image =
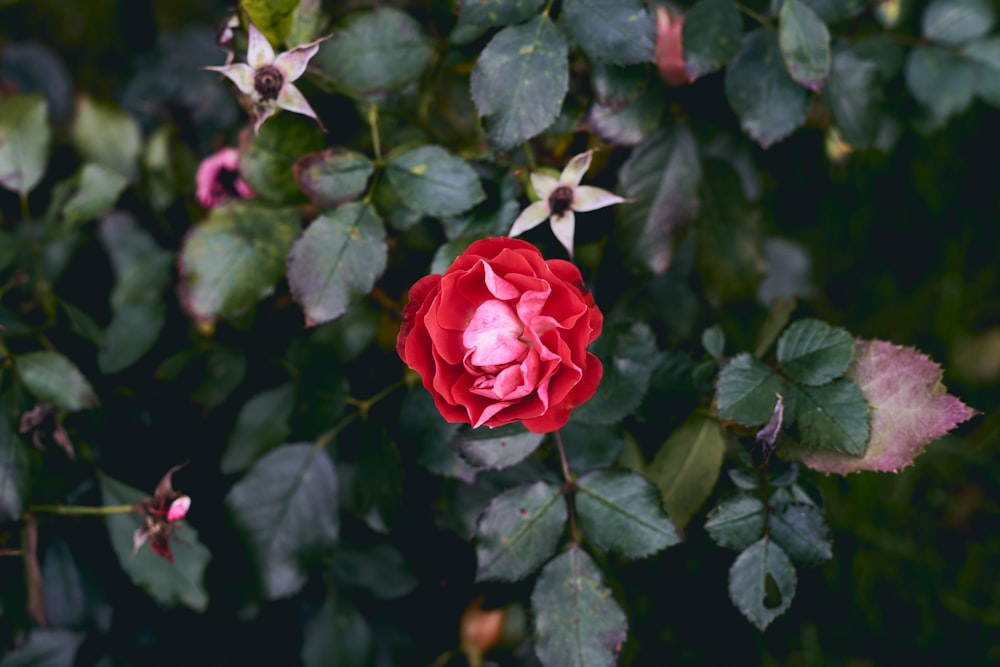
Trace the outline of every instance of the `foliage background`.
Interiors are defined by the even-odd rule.
[[[616,574],[614,591],[632,621],[625,664],[882,665],[908,662],[961,665],[1000,661],[1000,467],[997,463],[1000,386],[1000,280],[996,146],[1000,146],[1000,111],[979,101],[934,131],[916,131],[918,108],[898,76],[885,89],[905,128],[891,152],[860,152],[839,163],[827,157],[822,130],[809,125],[768,149],[751,152],[764,180],[762,208],[767,232],[801,242],[811,257],[816,296],[802,308],[861,337],[916,346],[945,365],[948,389],[985,414],[940,442],[899,475],[808,476],[822,498],[833,533],[834,559],[817,568],[799,570],[799,589],[790,611],[761,634],[728,603],[725,578],[733,555],[711,543],[695,519],[683,544],[646,561],[607,561]],[[293,665],[327,592],[324,576],[313,577],[298,596],[262,602],[248,555],[223,502],[238,475],[220,473],[224,448],[240,408],[252,396],[283,381],[288,360],[298,358],[318,404],[298,406],[296,433],[309,437],[334,403],[347,410],[336,377],[349,377],[352,397],[371,397],[400,376],[400,364],[391,349],[396,326],[378,303],[367,302],[356,320],[324,329],[324,344],[308,345],[300,313],[282,293],[265,304],[265,312],[200,337],[168,292],[166,326],[154,348],[126,372],[104,377],[96,368],[95,345],[64,326],[48,333],[59,350],[77,362],[100,394],[103,409],[72,415],[67,422],[84,463],[67,461],[57,447],[32,455],[45,474],[34,477],[33,498],[101,504],[93,468],[140,489],[152,489],[164,471],[182,460],[193,462],[174,481],[195,499],[190,521],[212,554],[204,584],[210,602],[204,612],[156,603],[127,577],[98,519],[43,518],[40,547],[53,626],[82,633],[76,664],[255,664],[263,658]],[[149,129],[166,117],[189,152],[180,159],[180,199],[143,226],[172,252],[200,214],[193,203],[193,167],[220,135],[234,132],[245,116],[213,76],[197,78],[187,70],[222,60],[211,32],[227,14],[225,2],[6,1],[0,3],[0,76],[22,87],[55,86],[54,121],[67,122],[76,92],[119,102]],[[480,593],[495,606],[528,599],[531,584],[476,584],[474,549],[439,520],[439,509],[454,489],[417,465],[415,452],[399,447],[400,466],[379,482],[402,494],[387,505],[392,530],[384,537],[367,528],[362,518],[343,513],[342,540],[371,563],[371,544],[389,544],[405,557],[405,566],[384,568],[401,578],[405,596],[384,595],[383,582],[340,585],[337,612],[350,629],[337,649],[345,664],[427,664],[457,643],[458,618]],[[98,322],[107,323],[113,276],[92,227],[77,246],[54,291]],[[718,321],[738,349],[750,348],[763,312],[750,298],[713,310],[667,310],[687,319],[673,343],[694,351],[699,330]],[[717,75],[669,92],[668,101],[694,122],[739,131]],[[21,560],[0,558],[1,638],[8,649],[29,625]],[[71,174],[79,163],[58,134],[46,180],[32,196],[32,208],[44,209],[53,184]],[[383,279],[384,292],[398,298],[434,248],[413,249],[406,268],[395,267]],[[454,19],[446,2],[399,3],[428,26],[444,31]],[[689,413],[693,397],[680,396],[661,424],[637,426],[665,436]],[[377,404],[373,417],[391,425],[403,399],[399,393]],[[165,362],[179,353],[204,355],[175,374],[163,371]],[[18,217],[18,197],[0,190],[4,226]],[[344,437],[346,459],[358,462],[361,423]],[[56,61],[25,60],[17,48],[38,44]],[[128,190],[118,207],[146,212],[140,192]],[[505,665],[531,661],[520,653],[501,650],[496,659]],[[356,354],[344,350],[367,330],[374,341]],[[323,117],[337,116],[343,99],[320,102]],[[221,388],[243,363],[246,369],[231,393]],[[60,90],[47,67],[64,71],[68,84]],[[919,6],[903,26],[919,34]],[[335,17],[364,5],[336,2]],[[706,507],[729,488],[724,476]],[[137,101],[160,101],[154,113]],[[364,128],[336,128],[342,137]],[[602,185],[615,186],[608,168]],[[1,664],[19,664],[13,652]]]

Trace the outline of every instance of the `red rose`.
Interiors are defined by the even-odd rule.
[[[558,430],[566,423],[573,408],[592,397],[604,372],[600,361],[585,349],[601,333],[603,318],[576,267],[565,260],[545,260],[535,246],[517,239],[498,237],[474,242],[444,273],[426,276],[412,286],[397,341],[398,355],[419,374],[445,420],[494,427],[518,421],[537,434]]]

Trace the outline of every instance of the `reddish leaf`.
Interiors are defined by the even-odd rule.
[[[978,413],[947,392],[942,382],[942,370],[938,364],[917,350],[878,340],[868,341],[858,339],[856,343],[854,360],[845,375],[858,385],[871,406],[871,434],[865,456],[855,457],[828,451],[804,451],[798,455],[805,465],[816,470],[844,474],[865,470],[897,472],[912,463],[930,442],[942,436]]]

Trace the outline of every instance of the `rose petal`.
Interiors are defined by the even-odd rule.
[[[509,364],[522,358],[527,346],[518,339],[524,327],[510,306],[499,299],[480,304],[463,336],[462,343],[471,354],[470,361],[477,366],[499,366]]]

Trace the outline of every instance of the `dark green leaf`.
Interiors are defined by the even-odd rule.
[[[98,218],[112,209],[128,185],[127,179],[118,172],[98,164],[86,164],[77,177],[78,181],[77,189],[67,202],[63,210],[64,219],[69,224],[76,224]]]
[[[830,68],[830,35],[826,26],[807,4],[801,0],[784,0],[780,14],[779,43],[783,58],[790,74],[796,82],[816,92],[822,89]]]
[[[861,457],[866,451],[870,431],[869,424],[869,406],[864,395],[855,383],[845,378],[841,378],[820,387],[798,386],[794,393],[795,419],[801,432],[803,445],[831,449]]]
[[[25,195],[35,187],[44,174],[49,152],[51,134],[48,123],[48,111],[45,99],[40,95],[7,95],[0,106],[0,186]]]
[[[604,583],[601,573],[588,555],[576,545],[551,561],[540,574],[531,598],[534,621],[535,650],[541,662],[547,667],[589,667],[614,665],[627,636],[627,618]]]
[[[3,656],[0,660],[0,667],[59,667],[67,665],[73,665],[79,647],[85,638],[85,634],[63,629],[36,629],[31,630],[26,642],[15,650]]]
[[[352,504],[352,510],[367,523],[372,530],[383,533],[389,532],[390,527],[395,524],[402,512],[403,467],[400,453],[396,445],[387,435],[384,424],[370,419],[365,425],[362,438],[361,451],[355,470]]]
[[[494,36],[481,53],[471,74],[471,93],[479,114],[483,117],[491,140],[499,150],[506,150],[542,132],[552,124],[559,112],[568,87],[568,45],[560,29],[544,14],[526,23],[507,27]]]
[[[247,12],[249,18],[254,24],[268,39],[272,45],[280,45],[288,35],[291,25],[293,13],[300,0],[242,0],[241,5],[242,9]]]
[[[660,127],[664,108],[667,104],[663,86],[650,85],[643,88],[636,99],[626,104],[610,103],[596,99],[588,114],[587,123],[592,131],[611,144],[635,146]],[[623,68],[612,66],[605,68],[611,70],[628,71]]]
[[[187,236],[181,251],[180,264],[183,304],[190,315],[198,321],[211,322],[218,317],[232,316],[247,309],[271,293],[275,284],[285,274],[285,260],[299,230],[299,219],[292,209],[274,209],[258,203],[240,201],[212,209],[207,220],[194,228]]]
[[[46,620],[54,627],[78,630],[94,628],[105,634],[110,630],[113,611],[101,584],[93,575],[86,561],[79,561],[67,541],[57,538],[45,547],[42,565],[42,578]]]
[[[924,36],[933,41],[952,46],[963,46],[969,42],[989,33],[995,23],[996,11],[993,3],[988,0],[934,0],[925,8],[922,19],[922,31]]]
[[[500,26],[518,23],[538,14],[545,3],[545,0],[475,0],[461,3],[461,21],[472,24],[484,26]]]
[[[821,385],[844,374],[854,354],[854,338],[844,329],[835,327],[816,319],[805,319],[796,322],[787,328],[779,338],[777,344],[777,358],[782,367],[783,372],[796,381],[808,385]]]
[[[722,67],[739,52],[743,33],[742,20],[733,0],[699,0],[685,16],[682,31],[682,40],[685,68],[692,79],[699,78]]]
[[[292,384],[284,384],[255,395],[242,407],[236,419],[236,423],[229,437],[220,465],[222,472],[228,474],[246,470],[262,455],[285,442],[290,432],[289,422],[294,405],[295,390]]]
[[[316,614],[304,628],[301,654],[302,662],[305,667],[329,667],[333,665],[345,667],[358,667],[369,665],[373,646],[372,630],[365,618],[354,606],[346,596],[337,594],[328,598]]]
[[[296,593],[306,581],[309,559],[325,555],[337,541],[339,528],[337,480],[331,460],[324,450],[309,444],[291,444],[275,449],[258,461],[245,476],[227,493],[226,502],[236,524],[244,534],[251,549],[265,593],[269,599],[286,597]]]
[[[744,36],[741,51],[730,64],[726,72],[725,83],[726,96],[740,120],[741,126],[748,135],[766,148],[788,136],[804,121],[808,105],[808,92],[793,81],[784,64],[776,35],[760,27]]]
[[[285,42],[290,46],[304,44],[313,41],[321,36],[323,30],[328,24],[328,19],[322,10],[322,0],[295,0],[295,6],[290,20],[289,31]]]
[[[721,417],[748,426],[757,426],[765,423],[771,418],[776,399],[776,393],[786,394],[785,383],[764,364],[747,353],[742,353],[734,357],[722,370],[716,383],[716,399],[718,412]]]
[[[38,351],[15,356],[15,367],[21,380],[30,392],[40,401],[50,403],[67,410],[74,411],[98,406],[98,400],[89,382],[72,362],[60,353],[52,351]]]
[[[699,209],[698,189],[702,174],[697,144],[694,135],[686,125],[675,124],[652,135],[636,148],[619,172],[617,192],[632,201],[628,206],[618,207],[620,226],[616,236],[621,239],[629,262],[633,266],[654,274],[663,274],[671,264],[676,234],[684,226],[694,221]]]
[[[198,354],[198,363],[196,367],[200,373],[197,385],[190,395],[193,400],[205,407],[211,409],[219,406],[240,386],[246,376],[247,356],[243,350],[231,347],[213,346],[206,351]]]
[[[699,272],[705,285],[705,291],[711,300],[717,303],[753,296],[761,275],[763,264],[759,227],[759,211],[746,201],[738,175],[728,163],[717,160],[707,160],[700,189],[701,207],[697,220],[697,260]]]
[[[559,431],[566,445],[566,456],[570,470],[577,473],[584,473],[597,468],[610,468],[620,457],[623,447],[623,439],[618,425],[600,426],[579,422],[571,416],[569,423]]]
[[[514,581],[529,575],[554,553],[567,519],[567,508],[560,489],[553,485],[540,481],[533,484],[516,487],[500,494],[493,499],[480,517],[477,530],[478,541],[476,550],[478,566],[476,579]]]
[[[366,156],[345,148],[335,147],[319,152],[304,155],[294,163],[293,170],[296,181],[313,203],[322,208],[331,207],[355,199],[365,191],[368,181],[374,170],[374,163]]]
[[[758,479],[756,475],[753,471],[744,469],[732,469],[728,471],[728,475],[736,487],[741,490],[752,491],[756,490],[758,486]]]
[[[333,79],[336,85],[351,93],[377,99],[418,80],[429,64],[433,53],[430,41],[423,32],[420,23],[400,9],[384,7],[375,10],[350,14],[333,27],[333,36],[322,44],[313,62]]]
[[[656,487],[638,473],[621,470],[594,471],[577,480],[576,507],[581,526],[590,538],[601,548],[620,553],[628,558],[642,558],[680,542],[680,537],[664,510],[662,501]]]
[[[474,482],[476,470],[449,445],[459,428],[458,424],[446,422],[435,406],[431,394],[420,388],[407,393],[401,406],[399,419],[402,432],[405,438],[402,442],[404,449],[415,444],[418,450],[417,461],[433,473],[462,480],[467,483]]]
[[[838,45],[833,52],[830,74],[823,92],[823,99],[831,111],[844,142],[856,148],[870,148],[877,135],[881,118],[883,95],[877,63],[861,58],[851,46]]]
[[[118,310],[132,304],[153,302],[162,303],[162,292],[172,281],[173,254],[161,249],[150,234],[139,226],[131,215],[123,212],[116,212],[101,219],[99,229],[101,243],[110,258],[116,281],[111,297],[112,310]]]
[[[86,313],[66,301],[59,300],[59,305],[65,313],[69,321],[70,329],[85,339],[99,345],[103,342],[104,333],[93,319]]]
[[[765,537],[757,541],[738,556],[730,571],[729,582],[729,595],[735,606],[762,632],[775,618],[787,611],[794,595],[797,581],[794,567],[783,550]]]
[[[211,557],[209,550],[199,541],[197,533],[187,522],[180,521],[174,537],[170,541],[170,549],[174,557],[173,564],[156,554],[146,544],[135,553],[133,539],[135,531],[142,526],[144,519],[137,513],[106,515],[105,520],[115,554],[122,567],[134,583],[163,605],[174,605],[181,604],[197,611],[204,611],[208,603],[208,595],[203,583],[205,569]],[[99,475],[103,505],[135,504],[147,494],[104,475]],[[197,498],[192,505],[197,509]]]
[[[239,173],[259,197],[274,203],[296,203],[303,200],[303,194],[295,177],[294,166],[301,156],[321,150],[324,144],[323,133],[312,120],[298,114],[282,113],[270,119],[262,125],[258,133],[252,135],[248,145],[240,152]]]
[[[950,117],[963,111],[970,106],[977,89],[978,82],[976,65],[958,54],[942,48],[918,46],[912,49],[907,57],[905,71],[907,85],[915,98],[928,109],[932,117],[932,125],[940,125]]]
[[[294,298],[304,309],[307,327],[329,321],[344,314],[352,303],[369,292],[385,268],[387,257],[385,230],[381,219],[370,203],[349,203],[315,219],[291,250],[288,260],[288,281]]]
[[[117,373],[132,365],[154,346],[158,340],[166,320],[166,308],[162,302],[141,302],[122,307],[115,312],[111,321],[104,333],[104,340],[98,355],[98,366],[103,373],[109,374]]]
[[[3,410],[0,414],[0,521],[16,520],[20,517],[26,506],[31,479],[27,447],[16,433],[14,415],[10,414],[6,402],[0,402],[0,406]]]
[[[515,465],[531,454],[542,442],[544,435],[527,431],[519,422],[491,429],[484,427],[473,429],[464,426],[456,435],[451,446],[461,454],[464,459],[477,468],[499,469]]]
[[[792,503],[784,506],[769,516],[769,533],[774,542],[781,546],[793,561],[805,564],[815,564],[832,558],[832,547],[827,526],[822,513],[814,504]]]
[[[137,176],[137,161],[142,148],[142,138],[138,123],[128,114],[118,108],[94,101],[89,97],[83,96],[78,99],[75,118],[71,130],[73,144],[86,162],[98,164],[120,174],[130,180]]]
[[[656,35],[656,25],[640,0],[564,0],[562,17],[568,32],[575,42],[579,44],[591,60],[618,65],[625,65],[652,60]]]
[[[819,17],[824,22],[828,24],[841,21],[856,15],[862,11],[868,4],[867,0],[803,0]]]
[[[683,531],[693,515],[699,510],[714,488],[719,476],[726,445],[718,423],[712,418],[695,416],[690,418],[662,444],[647,469],[647,475],[660,489],[664,507],[678,529]]]
[[[393,599],[405,596],[416,588],[419,582],[399,550],[387,543],[377,543],[370,546],[350,548],[343,546],[338,549],[333,562],[333,570],[340,581],[349,586],[357,586],[365,589],[378,599]]]
[[[471,208],[486,197],[474,170],[464,161],[452,155],[440,146],[421,146],[393,156],[388,162],[386,174],[390,183],[408,207],[425,214],[438,217],[458,214]]]
[[[724,355],[725,336],[721,328],[717,325],[713,325],[703,331],[701,338],[702,345],[708,354],[715,359],[719,359]]]
[[[976,89],[977,94],[985,101],[995,107],[1000,107],[1000,37],[991,37],[971,43],[963,51],[966,58],[974,64],[977,82]]]
[[[659,356],[654,335],[646,324],[637,322],[623,322],[606,327],[591,349],[603,362],[603,376],[596,392],[590,400],[577,408],[573,414],[579,422],[603,425],[616,424],[640,405],[647,391],[651,375],[659,360]]]
[[[758,498],[747,493],[741,493],[720,503],[710,514],[705,524],[705,529],[713,541],[720,546],[741,551],[762,537],[765,530],[765,518],[764,505]]]

